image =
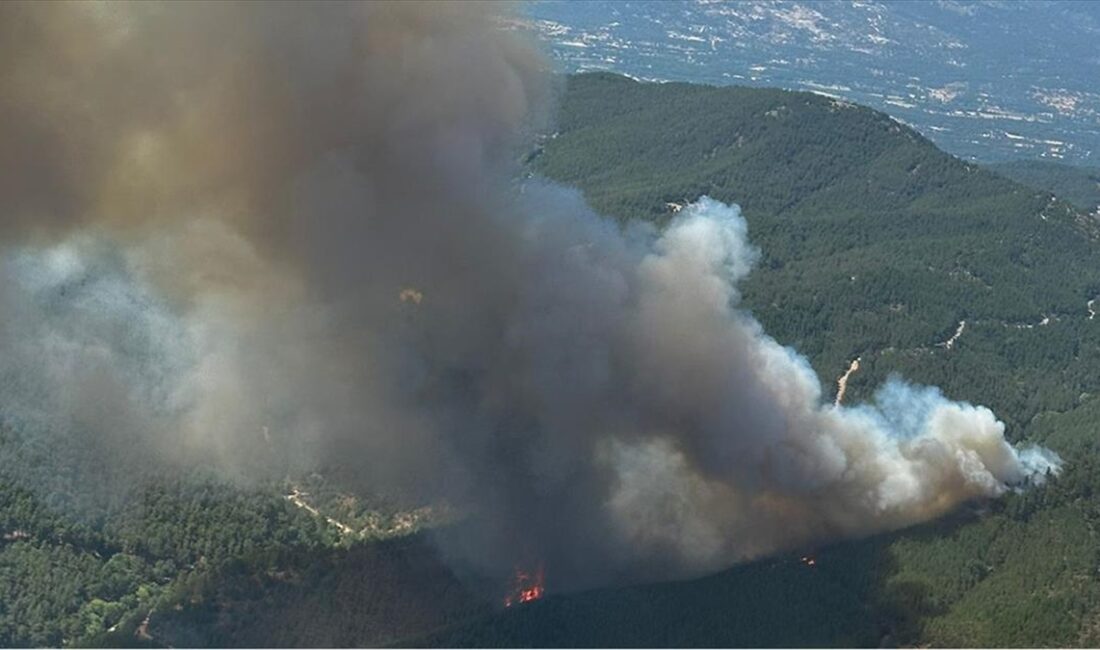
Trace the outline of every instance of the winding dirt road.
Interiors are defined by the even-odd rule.
[[[859,370],[861,358],[860,356],[853,360],[845,373],[837,379],[837,392],[834,406],[840,406],[847,390],[847,384],[850,376]]]
[[[958,325],[956,332],[943,344],[946,350],[950,350],[965,330],[966,322],[965,320],[961,320]]]
[[[293,487],[291,494],[285,495],[285,498],[298,507],[306,510],[315,516],[322,518],[328,523],[338,529],[342,534],[349,535],[355,534],[355,531],[349,526],[328,516],[324,515],[315,508],[303,500],[301,496],[309,496],[305,493],[301,492],[299,488]]]

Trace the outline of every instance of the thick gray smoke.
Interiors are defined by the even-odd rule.
[[[935,390],[890,382],[869,406],[833,407],[804,358],[773,341],[738,303],[737,285],[758,258],[737,208],[703,198],[660,233],[639,226],[625,232],[591,212],[574,192],[536,182],[518,183],[514,160],[553,93],[541,60],[525,42],[497,27],[495,4],[15,4],[0,5],[0,232],[8,243],[0,272],[0,416],[111,447],[144,446],[166,462],[210,465],[245,476],[338,461],[356,467],[366,489],[396,490],[429,502],[448,502],[467,514],[468,526],[445,541],[448,552],[488,573],[541,559],[555,588],[626,579],[688,575],[810,542],[892,529],[937,516],[970,498],[997,495],[1057,462],[1040,451],[1019,452],[1004,441],[1004,427],[988,409],[948,401]]]

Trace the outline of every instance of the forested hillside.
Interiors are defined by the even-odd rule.
[[[484,601],[465,592],[418,533],[429,516],[380,499],[355,498],[335,479],[315,475],[252,484],[236,483],[206,472],[182,472],[141,457],[107,463],[77,432],[51,437],[0,418],[0,646],[228,646],[300,645],[305,646],[377,645],[484,611]]]
[[[1081,210],[1094,211],[1100,208],[1100,169],[1093,167],[1078,167],[1050,161],[1032,160],[989,164],[988,168],[1006,177],[1036,189],[1047,191],[1073,204]]]
[[[684,204],[704,194],[741,204],[764,259],[745,286],[745,301],[772,335],[808,354],[822,379],[830,387],[857,357],[861,363],[850,378],[845,403],[860,401],[891,373],[944,388],[949,397],[990,405],[1008,424],[1010,438],[1039,440],[1063,454],[1064,473],[1047,485],[969,508],[948,519],[899,533],[755,563],[701,580],[563,596],[416,641],[449,645],[854,645],[901,644],[1035,646],[1093,644],[1100,640],[1100,543],[1095,534],[1100,521],[1100,320],[1093,319],[1090,301],[1100,293],[1100,256],[1092,220],[1071,205],[946,155],[908,128],[874,111],[806,93],[636,82],[608,74],[570,77],[556,129],[532,157],[539,172],[582,189],[597,209],[621,219],[667,220]]]
[[[905,531],[756,562],[699,580],[559,595],[499,612],[475,585],[452,574],[418,530],[450,520],[434,512],[355,494],[331,472],[244,485],[201,475],[164,472],[150,458],[107,464],[72,435],[43,439],[0,411],[0,646],[41,645],[639,645],[1064,645],[1100,643],[1100,431],[1100,317],[1093,317],[1100,286],[1100,248],[1095,221],[1073,205],[944,154],[912,130],[875,111],[812,94],[744,88],[638,83],[612,74],[571,76],[562,91],[556,125],[527,157],[530,171],[580,188],[595,208],[617,219],[667,223],[680,207],[704,194],[741,205],[763,259],[744,286],[745,303],[776,339],[805,353],[828,388],[858,359],[843,402],[863,401],[890,373],[942,387],[949,397],[988,405],[1009,425],[1008,437],[1048,444],[1066,460],[1062,474],[1042,486],[966,508],[946,519]],[[107,466],[147,466],[138,476],[110,477]],[[114,491],[119,484],[134,486],[135,494]]]
[[[539,172],[581,189],[598,210],[621,219],[642,218],[664,223],[682,205],[704,194],[743,206],[753,242],[763,250],[763,260],[744,287],[746,304],[776,338],[809,356],[825,383],[833,383],[855,357],[863,357],[861,370],[852,377],[848,395],[855,400],[895,369],[918,381],[945,386],[951,396],[988,404],[1009,421],[1017,438],[1037,411],[1069,409],[1093,381],[1089,360],[1098,358],[1100,337],[1069,334],[1088,319],[1087,302],[1100,293],[1100,253],[1094,241],[1096,224],[1070,205],[944,154],[913,131],[880,113],[809,93],[679,84],[642,84],[611,74],[573,76],[563,97],[557,131],[533,158]],[[964,320],[964,335],[948,350],[943,347]]]

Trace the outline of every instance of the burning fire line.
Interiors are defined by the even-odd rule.
[[[529,573],[516,568],[511,592],[505,597],[504,602],[505,607],[510,607],[516,604],[521,604],[540,599],[544,594],[545,590],[544,583],[544,569],[541,563],[533,573]]]

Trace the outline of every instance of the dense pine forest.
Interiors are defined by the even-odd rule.
[[[1044,160],[1022,160],[987,165],[988,168],[1006,177],[1028,186],[1048,191],[1086,211],[1094,211],[1100,207],[1100,168],[1075,166]]]
[[[704,195],[741,205],[763,259],[743,287],[744,301],[773,337],[807,355],[824,385],[831,388],[857,358],[843,402],[864,401],[891,374],[942,387],[948,397],[988,405],[1006,422],[1011,440],[1043,443],[1063,456],[1064,470],[1044,485],[964,508],[947,518],[905,531],[766,559],[693,581],[556,595],[504,611],[491,590],[453,572],[436,556],[430,538],[462,524],[447,516],[351,491],[338,478],[347,468],[247,485],[212,476],[161,470],[148,458],[128,459],[140,482],[110,475],[109,465],[74,434],[43,435],[0,413],[0,645],[481,645],[638,646],[697,645],[808,646],[900,644],[1045,646],[1100,644],[1100,435],[1100,304],[1100,229],[1079,195],[1041,178],[1021,185],[1007,168],[994,172],[949,156],[908,127],[869,109],[808,93],[681,84],[648,84],[609,74],[572,75],[562,84],[556,123],[525,156],[528,172],[578,188],[595,209],[621,222],[642,219],[665,225],[682,206]]]
[[[1100,293],[1100,256],[1094,219],[1053,192],[1017,184],[1003,176],[953,158],[904,125],[872,110],[807,93],[677,84],[645,84],[605,73],[570,77],[556,129],[531,157],[537,172],[581,189],[595,208],[616,218],[667,222],[681,206],[703,195],[742,205],[763,260],[744,287],[746,305],[778,339],[808,355],[823,382],[831,387],[857,357],[861,366],[850,378],[845,404],[865,399],[891,374],[942,387],[948,396],[990,406],[1007,423],[1009,438],[1041,442],[1060,452],[1067,465],[1048,485],[969,507],[944,520],[894,534],[805,551],[816,559],[811,567],[799,555],[758,562],[698,581],[564,596],[428,638],[442,645],[763,645],[784,646],[904,644],[1026,646],[1096,644],[1100,633],[1100,544],[1095,535],[1100,519],[1100,440],[1095,424],[1100,413],[1100,320],[1093,319],[1089,302]]]

